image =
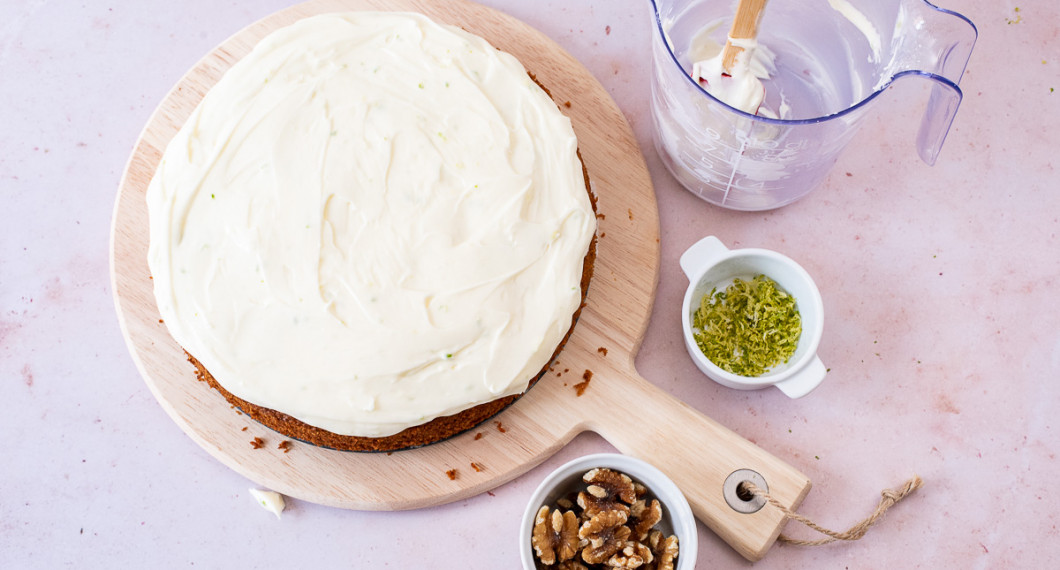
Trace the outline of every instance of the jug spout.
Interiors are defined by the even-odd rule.
[[[952,124],[963,95],[958,85],[968,62],[977,37],[977,30],[973,23],[961,14],[940,8],[924,0],[904,0],[900,6],[892,41],[892,55],[889,64],[891,81],[905,77],[925,77],[935,82],[917,135],[918,154],[929,166],[934,164]]]

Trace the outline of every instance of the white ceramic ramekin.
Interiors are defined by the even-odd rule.
[[[810,275],[799,265],[789,258],[773,251],[753,248],[729,250],[715,236],[708,236],[690,247],[680,258],[680,265],[690,282],[683,301],[682,314],[683,335],[688,352],[699,369],[716,382],[731,388],[747,390],[775,386],[791,398],[799,398],[809,393],[823,381],[827,370],[816,354],[823,332],[823,305],[819,291]],[[724,370],[709,360],[698,347],[693,336],[692,318],[703,296],[710,293],[714,287],[725,288],[735,277],[748,280],[761,273],[773,280],[785,291],[794,297],[801,317],[802,331],[796,350],[787,363],[779,366],[758,377],[741,376]]]
[[[679,553],[675,570],[691,570],[695,568],[698,547],[698,535],[696,521],[687,500],[675,484],[657,468],[639,459],[619,454],[592,454],[573,460],[559,467],[543,480],[529,500],[519,528],[518,544],[523,570],[537,570],[531,538],[536,516],[541,506],[554,505],[556,500],[577,489],[584,488],[583,475],[592,468],[607,468],[624,473],[647,488],[647,496],[659,500],[662,506],[663,516],[657,527],[668,536],[674,534],[678,537]]]

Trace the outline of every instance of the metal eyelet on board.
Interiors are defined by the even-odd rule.
[[[730,474],[723,483],[723,496],[730,507],[740,513],[749,514],[759,511],[766,503],[765,498],[760,495],[751,496],[748,500],[740,497],[739,484],[748,481],[768,493],[768,485],[763,477],[755,471],[748,469],[739,469]]]

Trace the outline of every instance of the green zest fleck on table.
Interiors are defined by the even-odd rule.
[[[750,377],[760,376],[775,366],[787,362],[794,353],[801,333],[801,319],[794,298],[779,288],[774,281],[763,275],[757,275],[750,282],[736,278],[731,286],[720,292],[716,288],[703,298],[692,319],[693,335],[700,349],[708,359],[721,368],[734,374]]]

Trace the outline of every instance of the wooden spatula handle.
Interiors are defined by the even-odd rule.
[[[759,24],[767,0],[740,0],[723,52],[722,64],[725,71],[730,74],[738,53],[743,52],[743,48],[732,44],[732,39],[753,39],[757,37]]]

